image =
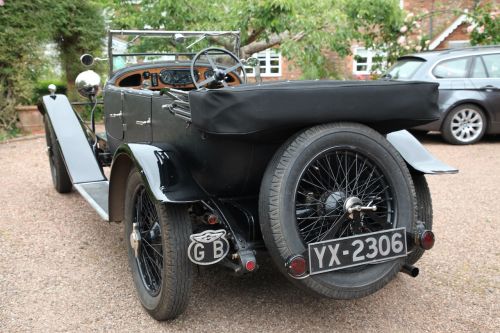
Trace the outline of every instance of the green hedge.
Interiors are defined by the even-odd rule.
[[[45,95],[49,94],[48,87],[51,83],[52,84],[56,85],[57,89],[56,93],[61,94],[66,94],[67,92],[67,84],[59,80],[44,80],[36,83],[34,90],[32,99],[32,103],[35,104],[38,102],[39,98]]]

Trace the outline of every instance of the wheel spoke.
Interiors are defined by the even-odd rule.
[[[214,71],[218,69],[218,68],[211,57],[208,53],[209,52],[205,52],[204,54],[206,57],[209,63],[212,67]]]
[[[163,253],[161,235],[161,228],[159,224],[159,219],[155,204],[151,200],[145,188],[142,186],[136,193],[134,207],[134,214],[135,222],[138,223],[139,232],[141,236],[140,247],[140,255],[136,258],[137,264],[141,278],[146,290],[153,296],[157,295],[161,289],[163,265]]]
[[[295,205],[296,223],[298,232],[306,244],[327,239],[333,239],[359,233],[382,230],[393,227],[393,196],[384,174],[372,161],[357,151],[338,148],[321,154],[308,164],[299,180],[296,192]],[[346,200],[354,196],[365,205],[376,205],[378,211],[349,215],[345,206]],[[352,228],[353,222],[359,227]]]
[[[225,70],[224,71],[225,74],[227,74],[234,71],[235,70],[241,67],[242,68],[243,68],[240,63],[237,64]]]
[[[214,76],[212,76],[208,78],[197,84],[201,87],[206,85],[210,83],[215,81],[216,80]]]

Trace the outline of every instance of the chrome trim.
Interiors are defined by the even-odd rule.
[[[110,35],[135,35],[160,36],[180,34],[187,36],[194,36],[208,34],[218,35],[229,34],[240,34],[240,30],[230,31],[185,31],[163,30],[109,30]]]
[[[147,120],[143,121],[136,121],[135,123],[140,126],[145,126],[143,125],[151,124],[151,120],[150,116]]]
[[[122,111],[118,112],[120,113],[110,114],[109,113],[109,117],[112,118],[118,117],[122,117],[123,115]]]
[[[239,57],[239,53],[241,41],[240,36],[240,30],[228,31],[181,31],[159,30],[125,30],[108,30],[108,41],[107,45],[108,49],[109,77],[111,77],[114,71],[113,64],[113,36],[118,35],[118,36],[133,35],[140,35],[152,37],[159,37],[170,36],[174,37],[180,34],[184,36],[200,36],[209,35],[213,36],[228,35],[233,35],[236,37],[234,42],[234,46],[236,51],[236,55]]]

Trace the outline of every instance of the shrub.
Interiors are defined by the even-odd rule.
[[[49,93],[48,88],[49,85],[52,84],[56,85],[57,90],[56,93],[61,94],[67,94],[67,84],[61,81],[62,80],[44,80],[37,82],[34,89],[33,96],[31,100],[32,104],[36,104],[41,97],[48,94]]]

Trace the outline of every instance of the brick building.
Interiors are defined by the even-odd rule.
[[[405,11],[417,14],[422,13],[431,13],[422,22],[422,33],[430,38],[429,50],[469,46],[469,37],[467,31],[468,24],[465,15],[456,15],[457,9],[466,9],[470,10],[480,1],[476,0],[400,0],[400,5]],[[337,67],[340,76],[346,79],[364,79],[368,77],[371,71],[372,59],[375,54],[373,51],[365,49],[362,44],[352,44],[352,55],[341,60],[333,54],[329,57],[332,66]],[[282,57],[276,50],[270,49],[261,52],[257,55],[261,61],[261,75],[264,81],[275,80],[292,80],[301,78],[301,73],[300,69],[290,63],[287,59]],[[358,56],[356,61],[354,55]],[[250,77],[254,74],[250,72]]]

